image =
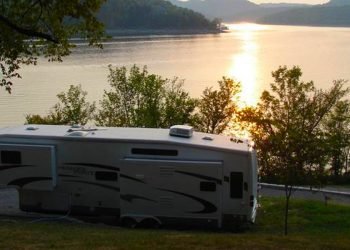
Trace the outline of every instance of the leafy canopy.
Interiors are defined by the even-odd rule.
[[[214,90],[211,88],[206,88],[203,92],[202,96],[199,102],[199,113],[197,119],[197,126],[199,130],[208,133],[212,133],[219,134],[223,133],[228,126],[232,119],[233,115],[237,112],[238,94],[240,93],[241,89],[240,83],[238,83],[231,79],[223,77],[223,79],[219,81],[219,90]]]
[[[167,127],[177,124],[181,124],[192,123],[193,118],[192,114],[196,106],[196,100],[190,97],[188,93],[183,90],[183,82],[175,78],[173,80],[165,79],[160,76],[153,74],[149,74],[147,68],[141,69],[135,65],[129,71],[124,67],[117,68],[109,67],[109,74],[108,78],[110,83],[111,91],[105,91],[103,98],[100,103],[101,108],[98,112],[96,116],[97,125],[106,126],[137,127]]]
[[[93,115],[96,109],[95,103],[90,103],[86,101],[87,92],[83,91],[81,85],[73,86],[75,85],[70,85],[70,87],[66,93],[62,92],[57,95],[59,102],[54,105],[49,112],[48,116],[32,115],[26,115],[26,124],[50,124],[67,125],[80,124],[84,125],[93,118]]]
[[[285,234],[287,234],[289,200],[292,194],[293,187],[298,184],[307,184],[312,185],[314,181],[319,181],[322,174],[327,163],[327,139],[324,135],[321,124],[336,104],[348,93],[348,89],[343,89],[343,81],[336,81],[332,87],[327,91],[320,90],[316,89],[313,82],[304,82],[300,80],[302,73],[300,67],[293,67],[291,70],[286,67],[281,67],[272,74],[274,81],[271,85],[271,91],[264,91],[256,108],[247,108],[241,112],[241,119],[248,123],[248,128],[255,143],[258,153],[260,169],[260,174],[269,182],[269,178],[284,184],[286,197],[285,224]]]
[[[50,61],[61,61],[63,57],[69,55],[73,46],[68,39],[73,37],[77,37],[88,40],[89,45],[94,45],[101,46],[99,42],[104,35],[104,29],[102,24],[97,20],[95,14],[106,0],[1,0],[0,5],[0,66],[2,75],[0,85],[4,87],[10,94],[13,83],[11,78],[20,78],[18,71],[23,64],[37,64],[37,57],[43,55]]]

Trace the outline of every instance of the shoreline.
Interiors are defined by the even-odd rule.
[[[344,25],[339,25],[333,24],[335,25],[327,24],[294,24],[282,23],[278,23],[260,22],[256,22],[255,24],[263,25],[280,26],[287,26],[304,27],[311,27],[322,28],[320,27],[327,28],[350,28],[350,24]]]
[[[110,30],[106,29],[107,36],[108,35],[112,37],[129,36],[137,36],[158,35],[190,35],[209,34],[218,34],[223,32],[221,30],[203,29],[126,29]]]

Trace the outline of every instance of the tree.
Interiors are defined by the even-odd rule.
[[[271,92],[264,91],[256,108],[247,108],[240,113],[240,120],[249,123],[247,127],[256,146],[261,170],[260,174],[264,177],[270,175],[272,175],[284,184],[285,192],[285,222],[284,233],[288,234],[288,224],[289,202],[295,185],[302,184],[310,184],[311,181],[317,181],[324,171],[324,167],[327,162],[326,143],[326,139],[320,125],[325,118],[336,104],[348,91],[348,89],[343,90],[343,81],[336,81],[331,89],[327,91],[317,90],[314,86],[313,82],[304,82],[300,80],[302,73],[300,67],[293,67],[291,70],[286,67],[281,67],[272,74],[274,81],[271,85]]]
[[[26,115],[26,124],[45,124],[68,125],[79,124],[84,125],[93,118],[94,114],[96,108],[95,103],[90,104],[90,103],[86,101],[87,92],[83,91],[80,84],[77,86],[71,85],[67,93],[62,92],[57,95],[59,102],[55,104],[49,113],[49,115],[41,117],[40,115]]]
[[[18,71],[23,64],[27,65],[31,64],[35,65],[38,57],[43,55],[50,61],[62,61],[62,57],[69,55],[74,45],[68,40],[73,37],[78,37],[82,39],[87,39],[89,45],[101,46],[99,42],[104,35],[103,26],[96,18],[95,14],[106,0],[18,0],[14,1],[10,0],[1,0],[0,5],[0,65],[2,77],[0,84],[11,94],[12,78],[21,78]]]
[[[343,100],[338,102],[327,117],[323,124],[323,128],[325,132],[328,143],[329,152],[330,158],[331,171],[333,176],[337,177],[341,175],[343,171],[347,172],[348,168],[349,155],[350,147],[350,104],[348,100]]]
[[[231,79],[223,77],[223,79],[217,83],[219,83],[219,90],[214,90],[211,88],[206,88],[203,92],[203,94],[199,102],[199,109],[197,127],[199,130],[208,133],[212,133],[219,134],[223,132],[227,127],[232,119],[232,117],[237,111],[238,94],[240,91],[240,84]]]
[[[103,98],[100,103],[101,108],[98,112],[95,118],[98,125],[103,126],[136,127],[166,127],[176,124],[190,123],[192,119],[192,113],[195,107],[195,100],[189,97],[189,94],[182,89],[182,83],[175,77],[173,80],[165,79],[157,75],[148,73],[146,66],[141,69],[135,65],[128,71],[125,67],[115,68],[109,67],[109,74],[108,78],[111,87],[111,91],[105,91]]]
[[[170,83],[166,85],[164,109],[162,121],[162,127],[167,128],[171,127],[172,125],[181,124],[195,124],[196,116],[194,112],[198,104],[198,100],[190,97],[188,92],[184,91],[183,86],[183,81],[179,81],[175,77]]]

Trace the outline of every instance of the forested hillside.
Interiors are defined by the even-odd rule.
[[[202,14],[183,8],[174,5],[167,1],[161,0],[108,0],[101,10],[99,16],[100,20],[106,25],[107,30],[120,29],[181,29],[185,30],[192,29],[198,29],[215,30],[217,26],[216,22],[207,20]]]
[[[350,26],[350,5],[344,6],[338,6],[320,5],[318,6],[305,8],[295,9],[270,15],[258,20],[259,23],[274,24],[301,25],[322,26]]]

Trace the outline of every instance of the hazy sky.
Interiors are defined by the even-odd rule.
[[[258,4],[261,3],[278,3],[282,2],[289,3],[302,3],[315,4],[319,4],[329,2],[329,0],[250,0],[250,1]]]

